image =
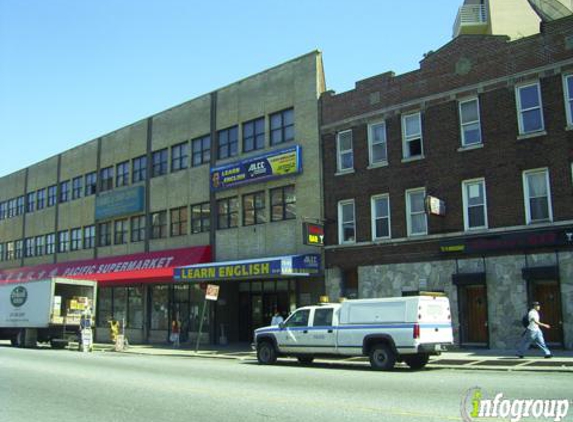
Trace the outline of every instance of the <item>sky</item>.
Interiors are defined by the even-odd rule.
[[[0,0],[0,177],[9,174],[115,130],[264,70],[315,50],[322,51],[327,87],[339,93],[352,89],[356,81],[389,71],[399,74],[417,69],[425,52],[438,49],[450,41],[457,10],[464,0],[116,0]]]

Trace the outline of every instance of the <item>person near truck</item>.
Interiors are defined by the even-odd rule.
[[[110,326],[110,336],[112,343],[116,343],[118,335],[119,335],[119,322],[112,316],[108,322],[109,322]]]
[[[180,338],[181,324],[178,317],[175,317],[172,322],[171,329],[171,334],[170,339],[173,344],[173,347],[179,347],[180,345]]]
[[[531,303],[531,308],[527,316],[529,323],[522,337],[520,345],[517,351],[517,357],[523,358],[525,353],[533,342],[537,346],[543,351],[545,358],[551,358],[552,356],[551,351],[547,348],[541,328],[550,329],[550,325],[541,322],[539,312],[541,308],[541,304],[536,301]]]
[[[272,318],[271,323],[272,326],[277,325],[278,325],[283,322],[284,322],[284,319],[276,307]]]

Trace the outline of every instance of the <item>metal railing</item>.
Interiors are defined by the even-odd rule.
[[[471,4],[469,5],[464,5],[459,8],[455,23],[453,29],[453,36],[455,37],[460,34],[461,27],[469,25],[486,25],[488,21],[487,10],[486,5],[478,4]]]

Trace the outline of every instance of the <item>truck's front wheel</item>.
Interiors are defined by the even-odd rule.
[[[277,354],[273,344],[268,341],[264,341],[258,344],[257,351],[257,358],[259,363],[265,365],[270,365],[275,363],[277,359]]]
[[[371,367],[375,370],[391,370],[394,366],[396,361],[396,357],[394,353],[390,347],[386,344],[377,344],[372,347],[369,354]]]
[[[429,360],[429,356],[428,354],[420,353],[421,354],[417,354],[408,356],[404,356],[404,360],[407,365],[412,369],[422,369],[427,364]]]

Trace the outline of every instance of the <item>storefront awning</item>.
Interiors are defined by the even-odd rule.
[[[109,257],[93,260],[70,261],[60,263],[18,268],[5,270],[0,270],[0,284],[13,283],[18,283],[54,277],[62,277],[97,281],[101,284],[130,284],[166,282],[173,281],[174,268],[186,265],[209,262],[211,258],[211,251],[210,246],[199,246],[136,254]]]
[[[254,279],[305,276],[318,273],[321,268],[320,255],[316,254],[303,254],[299,255],[293,255],[246,260],[221,262],[192,265],[176,268],[174,271],[174,279],[177,281],[193,281],[197,282],[210,281],[218,281],[240,279]]]

